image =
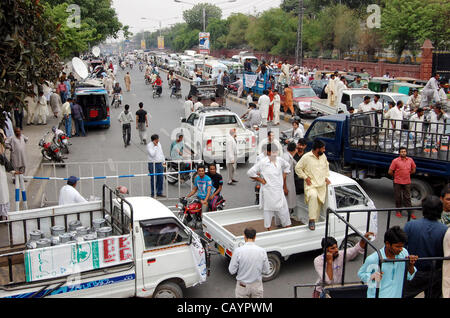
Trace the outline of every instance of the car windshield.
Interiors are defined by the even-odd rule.
[[[336,202],[336,206],[338,209],[361,205],[365,205],[365,201],[366,199],[364,195],[356,185],[345,185],[343,186],[337,186],[334,188],[335,192]]]
[[[219,115],[215,116],[209,116],[205,118],[205,126],[220,125],[237,124],[237,120],[235,115]]]
[[[315,97],[316,95],[313,89],[309,87],[307,88],[294,88],[293,91],[293,96],[294,98],[311,97]]]

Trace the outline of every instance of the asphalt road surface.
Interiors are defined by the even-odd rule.
[[[125,149],[122,138],[122,127],[116,119],[123,108],[111,110],[111,127],[107,129],[89,129],[87,137],[73,138],[68,161],[76,164],[57,169],[57,174],[62,176],[75,175],[82,176],[91,175],[100,176],[115,173],[147,173],[146,161],[147,157],[145,146],[140,144],[139,137],[134,125],[132,125],[132,144]],[[182,79],[183,99],[169,98],[170,92],[167,83],[165,73],[162,73],[163,85],[163,97],[153,99],[151,87],[144,84],[144,74],[136,67],[132,70],[118,71],[117,78],[124,91],[123,96],[124,104],[129,104],[133,115],[138,109],[138,102],[144,102],[144,108],[149,114],[148,141],[153,133],[159,134],[165,155],[169,157],[169,147],[176,128],[180,126],[180,118],[184,116],[183,102],[189,90],[189,84]],[[321,252],[315,251],[291,256],[287,261],[283,261],[279,276],[274,280],[264,284],[264,297],[294,297],[293,286],[297,284],[312,284],[318,279],[313,267],[313,259]],[[228,272],[228,261],[220,255],[214,254],[211,260],[211,274],[206,283],[186,290],[184,295],[189,298],[229,298],[234,296],[235,279]],[[251,164],[239,164],[237,171],[238,184],[230,186],[226,185],[226,171],[221,171],[225,181],[223,193],[228,208],[235,208],[254,204],[254,183],[245,175]],[[392,181],[387,179],[363,181],[361,185],[379,208],[393,207],[394,203]],[[117,182],[129,187],[131,195],[150,195],[150,190],[148,178],[124,179]],[[362,263],[362,255],[357,260],[350,262],[346,272],[346,281],[357,281],[357,272]],[[50,197],[56,194],[63,184],[48,182],[47,188],[40,186],[38,190],[46,192],[47,200],[51,201]],[[190,189],[189,183],[179,187],[171,187],[168,193],[170,197],[178,197],[178,189],[181,195],[186,195]],[[384,233],[386,216],[379,215],[379,235],[375,243],[381,248],[380,238]],[[240,116],[245,112],[245,107],[227,100],[227,105]],[[123,78],[126,71],[130,71],[132,80],[131,92],[126,92]],[[91,188],[100,189],[102,181],[95,183],[83,182],[84,192]],[[303,288],[299,290],[299,297],[310,297],[312,292],[311,288]],[[136,164],[124,164],[114,171],[114,162],[141,162]],[[407,220],[394,218],[392,224],[404,224]],[[109,164],[83,165],[90,162],[109,162]],[[281,126],[283,130],[290,128],[289,123],[283,122]],[[167,201],[168,205],[174,204],[174,201]],[[94,196],[100,196],[98,191]]]

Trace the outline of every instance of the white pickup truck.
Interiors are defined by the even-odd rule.
[[[208,107],[201,108],[194,112],[187,118],[181,118],[181,131],[183,132],[185,145],[194,155],[195,159],[205,160],[205,162],[214,162],[221,163],[226,161],[226,140],[231,128],[236,128],[237,138],[237,149],[238,163],[243,163],[256,153],[257,143],[257,138],[255,133],[245,127],[237,114],[224,107]]]
[[[56,297],[96,297],[120,298],[129,297],[152,297],[156,298],[173,297],[182,298],[184,289],[206,281],[209,259],[199,237],[180,222],[178,218],[165,206],[150,197],[137,197],[125,198],[115,195],[114,191],[104,186],[103,201],[99,201],[18,212],[10,214],[10,220],[2,223],[2,230],[8,231],[8,247],[2,250],[0,257],[0,297],[15,298]],[[86,234],[89,228],[96,230]],[[41,238],[44,234],[48,238]]]
[[[338,103],[337,107],[327,105],[327,99],[315,99],[311,100],[311,109],[312,109],[323,115],[329,115],[336,114],[340,111],[343,111],[344,113],[348,113],[348,108],[353,107],[356,111],[358,107],[363,101],[365,96],[370,96],[371,100],[376,93],[367,89],[349,89],[343,91],[342,98]]]
[[[252,227],[257,231],[256,244],[267,250],[270,267],[270,273],[263,277],[264,282],[276,278],[281,268],[281,259],[287,260],[290,255],[314,250],[321,249],[321,241],[325,234],[325,218],[327,209],[331,209],[337,212],[345,210],[352,210],[375,209],[374,204],[357,182],[347,177],[330,171],[330,179],[331,183],[328,187],[326,201],[321,212],[321,219],[317,222],[315,232],[308,229],[308,209],[303,195],[297,195],[297,207],[293,215],[291,215],[292,227],[286,228],[277,228],[272,225],[271,231],[267,231],[264,227],[263,212],[258,206],[252,206],[207,213],[203,214],[203,227],[204,235],[209,239],[214,241],[220,254],[231,259],[234,250],[245,243],[243,234],[245,227]],[[340,245],[345,237],[345,224],[337,218],[334,214],[330,213],[329,220],[329,235],[334,236]],[[364,233],[367,225],[367,213],[351,213],[350,222],[357,230]],[[377,230],[377,216],[375,212],[371,214],[370,225],[370,230],[376,234]],[[347,246],[354,246],[359,240],[350,228]],[[346,213],[341,215],[346,217]]]

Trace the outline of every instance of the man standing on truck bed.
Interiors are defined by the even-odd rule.
[[[329,178],[329,164],[325,154],[325,146],[324,142],[318,139],[315,139],[312,146],[312,150],[304,155],[297,164],[295,170],[296,174],[302,179],[304,179],[304,187],[305,201],[308,205],[309,217],[309,230],[315,230],[315,221],[320,219],[320,213],[325,200],[327,187],[330,183]]]
[[[400,147],[399,152],[400,156],[392,161],[389,169],[388,174],[394,177],[394,189],[395,203],[397,208],[404,207],[411,207],[411,194],[410,190],[411,186],[411,179],[410,175],[415,173],[416,169],[416,164],[412,158],[407,157],[407,151],[406,147]],[[402,217],[401,211],[397,211],[396,216],[400,218]],[[411,219],[416,219],[415,215],[411,212]]]
[[[237,273],[236,279],[237,281],[235,292],[236,298],[263,298],[263,291],[262,274],[268,274],[270,270],[267,253],[264,249],[255,244],[256,230],[252,228],[246,228],[244,231],[244,239],[246,243],[242,246],[237,248],[233,254],[229,266],[229,272],[233,275]]]
[[[273,216],[277,216],[281,223],[282,227],[289,227],[291,224],[287,201],[284,192],[284,186],[286,182],[286,175],[290,173],[289,164],[285,160],[278,156],[278,147],[274,144],[266,144],[267,156],[258,161],[247,173],[250,178],[262,184],[261,191],[260,208],[264,210],[264,226],[269,231],[272,223]]]

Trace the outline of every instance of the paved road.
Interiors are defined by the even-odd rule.
[[[132,146],[124,148],[121,128],[117,120],[120,110],[112,109],[111,114],[112,123],[110,129],[94,129],[89,131],[87,138],[74,138],[69,157],[69,162],[102,162],[110,160],[115,161],[145,161],[147,157],[145,147],[139,144],[139,138],[135,129],[132,130]],[[150,113],[150,126],[147,137],[154,133],[158,133],[166,156],[169,150],[171,131],[180,125],[180,118],[184,113],[183,106],[184,99],[177,100],[169,98],[170,93],[163,75],[163,94],[162,98],[152,99],[151,86],[146,86],[143,79],[144,74],[136,68],[130,71],[132,79],[132,91],[123,93],[124,103],[130,104],[132,113],[138,109],[138,103],[142,101],[145,109]],[[265,297],[293,297],[293,285],[301,283],[305,284],[314,283],[317,277],[313,268],[313,260],[320,252],[311,252],[293,256],[283,263],[280,275],[277,279],[265,284]],[[222,297],[226,298],[234,296],[234,278],[227,273],[228,261],[218,255],[212,255],[211,275],[205,284],[186,290],[185,295],[190,298]],[[237,173],[239,181],[237,185],[231,186],[225,185],[223,194],[227,201],[227,207],[231,208],[252,205],[254,201],[253,184],[246,176],[246,171],[250,168],[249,164],[240,164]],[[377,207],[391,207],[394,203],[392,193],[392,184],[389,179],[366,181],[362,183],[363,188],[375,202]],[[148,180],[139,179],[131,183],[131,195],[140,195],[139,191],[144,188],[144,194],[149,194]],[[350,263],[347,273],[347,281],[356,281],[356,273],[362,261],[362,256]],[[124,166],[120,168],[122,173],[146,173],[146,169],[145,165]],[[106,174],[110,175],[113,167],[97,165],[92,167],[92,172],[97,176]],[[81,171],[81,168],[68,166],[67,171],[61,168],[57,173],[61,175],[77,175],[80,171],[89,175],[90,171]],[[228,106],[240,115],[246,110],[243,106],[229,101]],[[310,297],[312,290],[303,288],[300,292],[300,297]],[[380,237],[384,232],[384,223],[385,217],[380,216]],[[183,97],[187,94],[189,88],[186,82],[182,81]],[[119,70],[117,77],[124,89],[123,77],[124,72]],[[186,194],[190,190],[186,184],[181,187],[182,194]],[[171,187],[170,196],[177,195],[178,187]],[[54,188],[49,187],[47,191],[57,192],[59,185]],[[290,128],[288,123],[282,123],[282,129]],[[123,179],[121,183],[127,185],[128,180]],[[101,182],[95,184],[96,188],[100,187]],[[396,219],[392,222],[406,222]],[[87,183],[84,190],[91,185]],[[222,173],[226,177],[226,170]]]

